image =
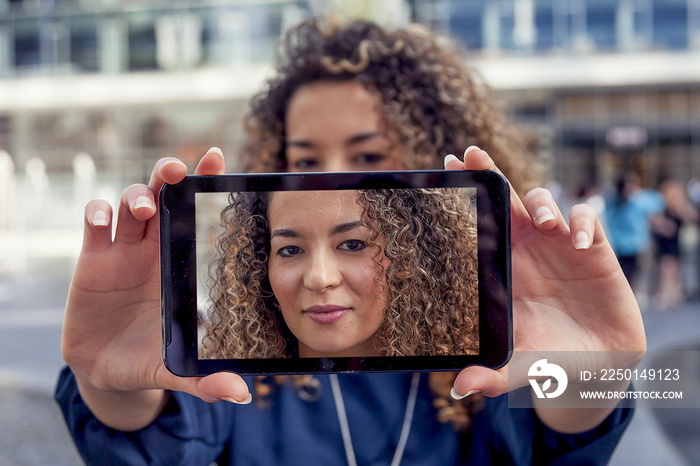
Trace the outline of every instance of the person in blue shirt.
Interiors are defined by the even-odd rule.
[[[618,177],[614,194],[606,199],[606,228],[610,242],[620,262],[622,269],[630,283],[635,284],[635,280],[638,269],[639,257],[651,247],[651,229],[650,220],[653,215],[663,211],[665,203],[661,194],[654,190],[642,188],[641,178],[639,174],[633,171],[626,171]]]
[[[286,39],[282,64],[264,91],[253,98],[246,125],[249,140],[242,153],[248,171],[331,171],[439,168],[455,170],[501,170],[511,183],[514,355],[510,363],[497,370],[472,365],[457,373],[411,374],[407,373],[247,378],[226,371],[199,378],[179,378],[168,372],[161,360],[157,193],[164,182],[177,183],[188,170],[178,159],[166,158],[156,163],[148,185],[134,184],[123,191],[113,238],[111,205],[97,199],[86,206],[83,246],[70,287],[64,321],[62,351],[68,365],[61,374],[55,394],[77,447],[88,464],[335,464],[605,464],[631,417],[631,402],[610,400],[583,408],[562,394],[563,407],[552,408],[529,392],[527,375],[516,371],[516,362],[529,352],[570,351],[576,357],[563,361],[570,385],[585,383],[577,378],[581,370],[601,370],[601,354],[632,355],[620,364],[633,368],[645,350],[646,342],[639,307],[593,210],[583,204],[573,207],[566,222],[549,192],[537,187],[536,165],[526,153],[524,139],[507,123],[488,96],[488,89],[452,48],[417,26],[390,32],[364,20],[342,25],[314,20],[295,28]],[[222,151],[213,148],[200,161],[194,173],[212,176],[226,172]],[[613,389],[624,392],[629,382],[618,380]],[[463,160],[448,154],[465,151]]]

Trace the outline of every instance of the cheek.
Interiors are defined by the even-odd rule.
[[[365,267],[363,271],[357,275],[356,289],[362,288],[361,297],[362,301],[369,304],[366,308],[365,318],[369,328],[373,333],[377,331],[386,317],[386,311],[389,295],[385,273],[385,269],[373,262],[371,266]]]
[[[373,298],[380,297],[386,299],[387,294],[385,273],[386,265],[383,267],[370,259],[361,264],[357,264],[349,273],[349,279],[354,285],[355,289],[360,290],[364,296]]]
[[[294,298],[293,293],[295,289],[294,283],[295,275],[292,270],[282,270],[276,265],[274,261],[271,261],[269,265],[268,275],[272,291],[280,305],[284,308],[288,302]]]
[[[404,170],[409,168],[403,148],[398,147],[391,151],[389,156],[387,160],[387,166],[382,169],[387,170]]]

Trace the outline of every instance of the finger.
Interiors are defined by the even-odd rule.
[[[148,185],[155,194],[154,198],[157,199],[157,195],[164,183],[175,184],[182,180],[187,175],[187,167],[183,162],[176,158],[172,157],[167,157],[159,160],[155,165],[150,178]]]
[[[535,227],[542,232],[553,235],[565,233],[569,233],[569,228],[554,199],[550,192],[543,188],[535,188],[527,193],[522,200],[524,205],[530,216]]]
[[[464,170],[464,164],[453,154],[448,154],[444,160],[444,166],[446,170]]]
[[[461,162],[455,155],[450,154],[445,157],[444,164],[446,169],[451,170],[477,170],[481,171],[486,170],[498,170],[495,164],[487,152],[475,146],[470,146],[465,150],[463,158],[464,162]]]
[[[495,170],[500,172],[497,168],[495,163],[488,153],[476,146],[469,146],[465,151],[463,156],[464,164],[464,169],[469,170]]]
[[[122,194],[119,209],[117,227],[114,241],[129,244],[135,243],[143,239],[146,226],[146,222],[154,216],[156,212],[156,206],[153,192],[147,185],[138,184],[127,187]]]
[[[489,397],[494,397],[506,393],[508,390],[507,366],[498,370],[494,370],[481,366],[470,366],[461,371],[455,379],[454,386],[452,393],[453,397],[459,399],[479,393]]]
[[[569,216],[569,222],[571,231],[572,243],[575,249],[580,250],[587,250],[594,244],[600,244],[606,240],[604,231],[595,211],[588,204],[579,204],[572,207]]]
[[[225,160],[222,151],[217,147],[211,147],[202,158],[198,164],[194,174],[198,175],[220,175],[225,173]]]
[[[500,171],[493,160],[487,152],[475,146],[469,146],[464,153],[464,163],[461,165],[462,169],[471,170],[492,170],[497,172],[506,178],[504,174]],[[522,228],[527,229],[530,225],[529,216],[520,198],[509,181],[512,228],[516,231]],[[459,169],[458,160],[453,156],[448,161],[447,156],[445,163],[447,169]]]
[[[82,247],[83,251],[94,251],[101,250],[110,246],[112,241],[112,231],[111,227],[112,213],[112,208],[109,203],[103,200],[92,200],[85,207],[83,246]]]
[[[197,386],[198,391],[203,399],[208,398],[215,401],[222,400],[232,402],[238,404],[246,404],[250,402],[252,398],[248,387],[245,381],[237,374],[223,372],[210,375],[201,379]]]
[[[170,389],[186,392],[198,397],[203,400],[210,403],[221,401],[231,402],[237,404],[248,404],[252,399],[249,389],[245,381],[237,374],[230,372],[220,372],[201,378],[184,378],[174,377],[174,386]]]

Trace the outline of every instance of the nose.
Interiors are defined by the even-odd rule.
[[[321,171],[340,172],[352,171],[352,168],[348,162],[348,160],[342,150],[329,150],[322,155]]]
[[[342,277],[336,261],[331,251],[318,251],[313,254],[310,266],[305,272],[304,277],[304,286],[314,292],[322,292],[328,289],[338,286],[342,282]]]

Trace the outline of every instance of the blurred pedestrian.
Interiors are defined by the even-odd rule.
[[[687,193],[689,200],[695,211],[699,213],[697,221],[693,223],[686,225],[681,238],[681,246],[685,245],[685,251],[682,257],[682,261],[684,273],[685,287],[688,299],[700,299],[700,176],[693,176],[689,181],[687,185]]]
[[[615,193],[606,200],[605,218],[608,236],[625,275],[635,291],[638,299],[645,298],[638,274],[641,254],[648,251],[651,245],[651,238],[649,218],[664,209],[664,199],[657,191],[649,189],[643,189],[640,175],[633,171],[625,171],[617,180]]]
[[[654,305],[657,310],[665,310],[676,306],[685,300],[681,270],[681,259],[680,234],[682,229],[686,224],[696,221],[698,215],[689,200],[683,184],[674,180],[668,180],[659,185],[659,190],[665,202],[665,208],[650,218],[650,225],[656,248],[656,255],[659,275],[654,297]]]
[[[575,203],[584,203],[590,206],[595,211],[603,225],[605,228],[605,211],[606,205],[602,190],[598,184],[593,180],[589,180],[578,187],[576,194]]]

